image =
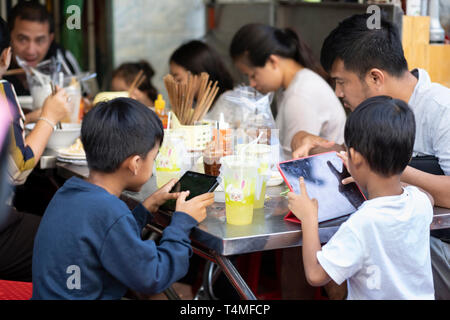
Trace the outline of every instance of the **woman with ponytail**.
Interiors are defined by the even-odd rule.
[[[327,82],[328,77],[304,41],[291,29],[281,29],[261,24],[249,24],[242,27],[233,38],[230,48],[230,55],[239,71],[248,76],[249,85],[264,94],[282,90],[282,94],[277,101],[278,112],[276,122],[277,126],[280,131],[280,139],[286,160],[292,158],[291,142],[294,135],[301,131],[305,131],[338,143],[343,143],[346,117],[344,110],[340,102]]]

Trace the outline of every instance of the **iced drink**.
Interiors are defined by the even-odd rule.
[[[79,123],[80,121],[80,110],[81,98],[82,94],[81,92],[81,88],[78,82],[64,88],[69,98],[69,104],[70,112],[67,118],[62,121],[63,122],[74,123]]]
[[[252,223],[253,215],[255,190],[257,171],[258,168],[256,164],[243,157],[235,156],[222,157],[222,167],[221,171],[224,182],[226,206],[226,215],[227,223],[233,225],[247,225]]]
[[[183,167],[183,160],[187,153],[184,141],[181,134],[171,131],[170,133],[166,132],[163,144],[160,149],[158,155],[156,159],[156,173],[157,187],[160,188],[170,181],[172,179],[179,179],[184,172]]]
[[[220,161],[223,156],[223,149],[219,148],[215,148],[214,145],[211,145],[207,147],[203,153],[203,157],[204,167],[205,174],[218,177],[220,174],[221,163]]]
[[[255,188],[255,192],[254,209],[259,209],[264,208],[267,182],[269,179],[269,170],[271,159],[272,152],[270,145],[258,144],[245,145],[239,145],[237,149],[239,154],[245,153],[244,156],[248,158],[250,162],[256,163],[258,167],[256,183]]]
[[[221,162],[220,161],[222,157],[232,155],[232,147],[231,130],[220,130],[220,135],[218,139],[216,128],[215,130],[214,128],[213,141],[208,144],[203,153],[204,166],[205,174],[216,176],[220,175]]]
[[[264,208],[266,192],[267,179],[263,179],[261,187],[259,193],[255,191],[254,209],[259,209]]]

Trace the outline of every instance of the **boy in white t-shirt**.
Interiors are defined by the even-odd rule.
[[[361,188],[367,191],[369,198],[339,229],[329,242],[322,249],[318,232],[318,201],[308,197],[303,178],[300,179],[301,195],[289,193],[289,208],[302,222],[303,244],[303,259],[306,277],[312,286],[323,286],[332,280],[340,285],[347,279],[348,293],[347,299],[434,299],[434,292],[430,253],[430,226],[433,215],[433,198],[412,186],[403,187],[400,181],[400,176],[411,159],[415,138],[415,121],[413,113],[405,102],[384,96],[367,99],[348,117],[345,130],[345,139],[348,155],[341,155],[349,171]]]

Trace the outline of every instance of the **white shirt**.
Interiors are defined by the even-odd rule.
[[[282,146],[286,160],[292,159],[292,154],[291,143],[294,135],[301,131],[305,131],[311,134],[333,141],[338,144],[344,144],[344,131],[346,119],[346,115],[342,105],[330,86],[317,74],[309,69],[304,68],[297,73],[288,88],[284,91],[278,104],[278,113],[276,121],[277,127],[280,131],[280,142]]]
[[[434,299],[434,290],[431,266],[430,249],[430,226],[434,212],[431,203],[426,195],[415,187],[407,186],[401,196],[380,197],[367,201],[343,224],[329,242],[317,254],[317,258],[320,264],[331,278],[339,285],[347,279],[349,300],[364,300],[368,299],[381,300],[400,299],[423,300]]]
[[[419,77],[418,82],[410,99],[409,104],[415,115],[416,123],[416,138],[414,148],[414,156],[421,155],[431,155],[437,157],[442,170],[448,177],[450,174],[450,89],[443,86],[437,83],[432,83],[427,72],[422,69],[418,69]]]

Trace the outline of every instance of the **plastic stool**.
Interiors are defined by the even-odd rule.
[[[23,282],[19,282],[0,280],[0,300],[30,300],[32,296],[32,283]]]

